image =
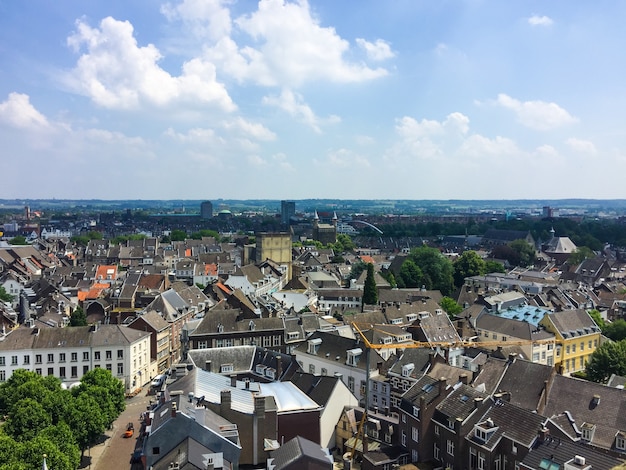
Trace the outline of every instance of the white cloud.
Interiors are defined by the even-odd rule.
[[[356,42],[361,48],[365,50],[368,58],[374,61],[381,61],[392,58],[396,55],[391,49],[389,43],[381,39],[377,39],[375,43],[372,43],[366,40],[361,38],[357,38]]]
[[[22,128],[44,128],[49,127],[49,123],[46,117],[37,110],[30,102],[29,95],[13,92],[8,95],[8,99],[0,104],[0,121],[7,123],[13,127]]]
[[[231,35],[232,23],[229,9],[224,7],[224,4],[230,2],[218,0],[184,0],[176,6],[169,3],[162,5],[161,11],[169,21],[182,21],[187,29],[195,36],[202,39],[218,40],[223,37]]]
[[[301,95],[290,90],[283,90],[279,96],[267,96],[263,98],[263,104],[274,106],[288,113],[299,121],[304,123],[313,129],[316,133],[321,133],[321,125],[335,123],[341,120],[336,116],[331,116],[325,119],[319,118],[313,111],[304,101]]]
[[[248,162],[250,164],[258,167],[267,165],[267,162],[262,158],[258,155],[249,155],[246,159]]]
[[[260,0],[258,6],[258,10],[251,14],[239,17],[234,22],[240,32],[245,33],[253,43],[239,46],[231,37],[225,36],[212,47],[206,48],[206,58],[214,62],[222,70],[241,82],[249,81],[266,86],[279,86],[294,87],[304,83],[325,80],[336,82],[358,82],[374,79],[385,75],[389,72],[382,68],[371,68],[361,63],[351,63],[344,59],[344,55],[350,51],[349,43],[338,35],[334,28],[321,26],[318,19],[313,16],[306,0],[293,3],[282,0]]]
[[[287,156],[283,153],[279,153],[272,156],[272,160],[273,164],[277,166],[283,170],[293,172],[291,171],[295,171],[295,169],[292,164],[288,161]]]
[[[538,101],[528,101],[522,102],[505,94],[499,94],[497,99],[496,104],[510,110],[514,111],[520,123],[527,127],[537,130],[545,131],[553,129],[578,122],[578,120],[568,112],[555,103],[551,102]]]
[[[566,143],[570,149],[578,153],[589,155],[597,155],[597,150],[593,142],[586,140],[574,138],[566,139]]]
[[[74,91],[86,95],[99,105],[106,108],[121,109],[130,109],[139,107],[144,104],[163,106],[182,101],[188,104],[199,103],[211,103],[226,111],[233,111],[235,107],[223,85],[216,81],[215,65],[197,58],[183,64],[181,76],[176,77],[171,75],[157,64],[162,57],[158,49],[152,43],[141,48],[133,36],[133,26],[127,21],[120,21],[108,17],[101,20],[99,28],[92,28],[83,21],[77,21],[77,31],[67,39],[68,45],[78,52],[85,49],[74,68],[66,77],[66,82]]]
[[[226,122],[223,125],[225,129],[238,131],[249,137],[262,141],[274,141],[276,138],[276,134],[261,124],[259,123],[253,123],[238,116],[235,120]]]
[[[529,17],[527,21],[532,26],[549,26],[553,24],[553,20],[550,17],[546,16],[532,15],[534,16]]]
[[[354,152],[349,149],[342,148],[328,152],[325,160],[321,161],[316,161],[317,164],[325,166],[329,165],[336,168],[370,168],[370,163],[367,158]]]
[[[202,144],[215,141],[217,139],[215,131],[213,129],[201,128],[195,128],[191,129],[186,133],[181,133],[175,132],[172,128],[168,128],[165,133],[166,136],[176,140],[180,142],[191,143],[200,143]]]
[[[518,156],[522,153],[514,141],[508,138],[497,136],[493,139],[480,135],[476,134],[468,137],[460,147],[458,152],[460,156],[481,159],[495,157],[499,160],[503,157],[509,157]]]

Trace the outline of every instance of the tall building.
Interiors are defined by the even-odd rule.
[[[203,219],[209,219],[213,217],[213,206],[211,202],[209,201],[205,201],[201,203],[201,209],[200,207],[201,217]]]
[[[289,225],[291,217],[295,216],[295,201],[291,201],[281,200],[281,223],[284,225]]]
[[[288,269],[288,279],[291,280],[292,270],[292,248],[291,235],[287,232],[256,232],[256,252],[255,263],[258,264],[268,259],[280,265],[286,265]]]

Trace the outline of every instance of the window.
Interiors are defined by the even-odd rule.
[[[418,451],[414,449],[413,448],[411,455],[412,462],[418,462]]]
[[[532,361],[534,362],[538,362],[540,357],[539,352],[535,352],[534,354],[533,352]],[[544,353],[545,355],[545,352]]]
[[[112,358],[112,351],[108,350],[106,352],[106,360],[111,360]]]
[[[413,406],[413,416],[417,418],[419,418],[419,408],[415,406]]]
[[[83,352],[83,361],[88,361],[89,359],[89,353],[87,352]]]
[[[478,469],[480,470],[484,470],[485,468],[485,454],[482,452],[478,452]]]
[[[65,378],[66,376],[65,367],[60,367],[59,370],[59,375],[61,378]]]
[[[6,372],[4,370],[0,370],[0,382],[2,382],[6,381]]]
[[[77,352],[72,352],[71,355],[71,360],[72,362],[76,362],[77,360]]]
[[[117,349],[117,359],[123,359],[123,350],[119,349],[118,351]]]
[[[40,375],[41,377],[42,373],[42,369],[40,368],[36,368],[35,370],[36,374]]]
[[[274,336],[273,339],[273,346],[280,346],[281,342],[280,340],[280,336]]]
[[[576,344],[572,344],[572,353],[576,353]]]
[[[23,359],[23,364],[25,365],[29,365],[30,363],[30,356],[26,355],[25,355]]]
[[[414,427],[412,427],[412,440],[416,442],[420,441],[419,440],[419,435],[418,428]]]
[[[100,351],[96,351],[94,354],[94,358],[95,360],[99,360],[101,359],[100,355]]]
[[[447,452],[450,456],[454,456],[454,442],[451,440],[447,440]]]
[[[401,436],[401,444],[406,447],[406,434],[403,429]]]
[[[83,368],[83,375],[87,374],[89,370],[89,366],[88,365],[84,365]]]
[[[60,353],[59,356],[59,362],[65,362],[66,360],[66,354],[64,353]]]
[[[589,340],[588,343],[588,348],[591,349],[592,347],[592,340]]]
[[[50,366],[47,370],[47,375],[52,376],[54,375],[54,369],[51,367]]]
[[[514,443],[512,443],[512,446],[511,450],[512,454],[517,455],[517,445]]]
[[[584,351],[585,344],[584,341],[581,341],[580,346],[580,350],[583,351]]]
[[[112,371],[112,367],[111,364],[106,364],[106,371],[107,369],[110,373]]]
[[[619,433],[616,437],[616,441],[615,445],[617,449],[622,450],[626,450],[626,433]]]
[[[37,354],[36,356],[35,354],[35,363],[37,364],[41,364],[42,362],[42,356],[41,354]]]
[[[440,434],[440,429],[438,425],[435,425],[435,435],[439,436]]]
[[[76,378],[78,375],[77,370],[77,366],[72,366],[71,369],[71,376],[72,378]]]
[[[391,434],[385,433],[384,437],[385,443],[386,443],[390,444],[392,440],[392,436],[390,435]]]
[[[11,357],[11,365],[18,365],[18,356],[16,355],[12,356]]]
[[[570,354],[570,347],[568,344],[566,347],[566,354]]]
[[[326,368],[322,368],[321,371],[321,375],[324,376],[328,375],[328,372]]]
[[[118,363],[117,366],[117,375],[121,376],[122,374],[123,376],[124,370],[123,363]]]
[[[152,454],[155,455],[159,455],[160,453],[160,447],[153,447],[152,450]]]
[[[351,392],[354,392],[355,384],[355,382],[354,377],[350,376],[348,378],[348,386]]]
[[[201,340],[203,341],[198,341],[197,345],[198,349],[206,349],[208,346],[208,341],[206,340]]]
[[[309,373],[314,375],[315,373],[315,366],[314,364],[310,364],[309,367]]]
[[[5,358],[4,356],[0,356],[0,366],[5,366]]]
[[[433,452],[433,456],[435,460],[439,461],[440,459],[440,450],[437,442],[434,443]]]

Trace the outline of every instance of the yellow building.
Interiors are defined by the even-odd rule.
[[[584,370],[588,361],[600,342],[601,331],[585,309],[577,309],[546,314],[540,323],[548,331],[552,332],[556,338],[555,366],[562,375],[570,375],[575,372]]]
[[[288,282],[292,277],[292,243],[290,233],[286,232],[259,232],[255,234],[256,238],[256,251],[255,264],[259,264],[268,259],[273,261],[279,265],[285,265],[288,267],[287,278]]]

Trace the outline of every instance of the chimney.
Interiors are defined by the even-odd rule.
[[[282,360],[280,355],[277,356],[276,376],[276,380],[279,381],[283,373],[283,369]]]
[[[517,355],[516,353],[511,353],[508,355],[508,359],[509,363],[514,363],[516,359]]]
[[[177,412],[177,406],[175,402],[172,402],[171,407],[171,416],[172,418],[176,418]]]
[[[225,411],[230,411],[231,407],[231,394],[230,390],[222,390],[220,393],[221,405],[220,409],[222,416]]]
[[[248,378],[246,378],[244,382],[245,384],[245,388],[247,391],[250,387],[250,379]]]
[[[235,375],[231,375],[230,377],[231,381],[231,387],[236,388],[237,384],[237,379]]]
[[[474,400],[474,408],[477,409],[483,402],[483,398],[479,397],[475,397]]]
[[[207,360],[206,362],[205,360],[205,371],[210,372],[212,372],[212,362],[211,360]]]
[[[467,385],[469,384],[469,377],[467,373],[463,373],[459,376],[459,380],[462,384]]]
[[[439,388],[439,395],[444,395],[447,388],[447,381],[446,377],[440,377],[438,384]]]
[[[540,442],[546,442],[547,439],[550,434],[550,432],[548,428],[546,427],[541,427],[539,431],[539,438]]]
[[[255,416],[263,418],[265,417],[265,397],[263,396],[254,396],[254,410]]]

